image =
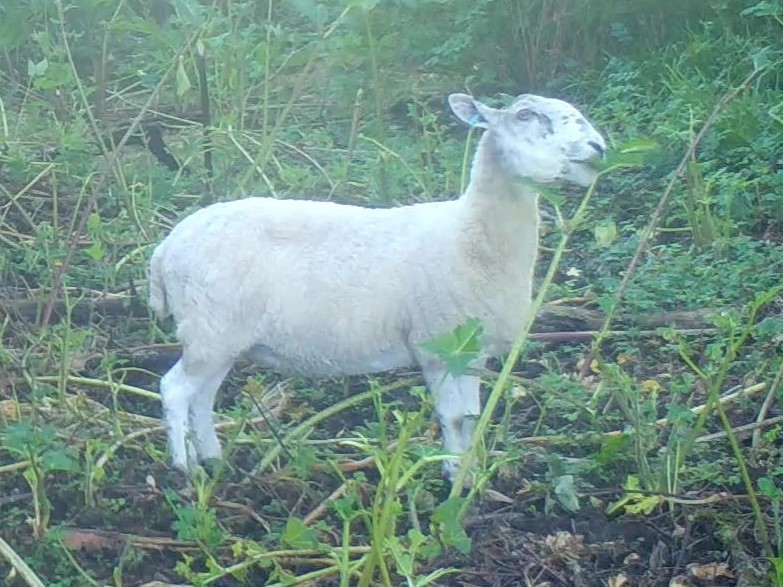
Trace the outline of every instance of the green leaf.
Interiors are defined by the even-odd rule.
[[[767,559],[771,562],[773,569],[771,573],[773,577],[773,585],[779,585],[783,584],[783,557],[778,556]]]
[[[318,547],[318,541],[317,536],[314,530],[305,525],[301,519],[294,517],[290,517],[287,522],[285,529],[281,537],[283,542],[292,548],[296,549],[307,550]]]
[[[568,474],[560,476],[555,479],[554,489],[554,493],[558,501],[563,508],[572,513],[578,511],[580,508],[578,494],[575,487],[573,475]]]
[[[629,167],[638,167],[644,164],[646,159],[646,155],[658,150],[658,146],[656,142],[648,139],[632,139],[615,145],[608,153],[604,160],[595,162],[595,166],[602,174],[615,169]]]
[[[413,567],[414,559],[413,555],[405,547],[402,543],[399,538],[395,536],[392,536],[386,539],[386,544],[391,552],[396,564],[398,571],[405,576],[408,577],[412,576],[414,571]]]
[[[353,493],[348,493],[333,503],[333,508],[343,520],[351,520],[362,511],[358,501]]]
[[[35,433],[31,423],[23,421],[13,424],[9,424],[6,428],[3,435],[3,444],[5,448],[19,454],[26,454],[30,444],[35,440]]]
[[[33,63],[32,61],[28,60],[28,65],[27,69],[28,77],[32,78],[39,77],[45,74],[48,68],[48,60],[45,58],[37,63]]]
[[[616,223],[610,219],[606,219],[599,222],[594,228],[594,235],[597,245],[602,248],[607,248],[617,240],[618,236],[618,231]]]
[[[747,8],[740,13],[743,16],[768,17],[783,16],[783,8],[778,2],[774,2],[767,0],[763,0],[752,7]]]
[[[85,251],[86,253],[92,260],[97,262],[102,260],[105,254],[104,247],[100,241],[94,241]]]
[[[481,335],[484,330],[478,318],[469,318],[465,323],[457,327],[452,331],[437,336],[431,340],[421,344],[422,348],[436,355],[446,363],[446,367],[449,373],[454,376],[460,376],[466,372],[470,364],[480,356],[481,348]]]
[[[421,557],[430,562],[442,555],[442,548],[439,542],[432,537],[428,537],[428,540],[421,547],[419,553]]]
[[[534,181],[528,178],[519,179],[519,182],[540,195],[545,200],[552,204],[556,208],[560,208],[565,201],[565,197],[553,189],[548,185]]]
[[[184,60],[182,56],[180,56],[176,71],[176,90],[177,96],[181,97],[192,88],[191,84],[184,67]]]
[[[44,468],[51,471],[65,471],[74,472],[78,470],[77,461],[70,456],[64,449],[50,449],[41,454],[40,461]]]
[[[767,477],[760,477],[757,483],[759,491],[766,497],[771,500],[780,500],[783,495],[783,491],[775,485],[774,481]]]
[[[94,212],[89,215],[87,224],[89,233],[93,235],[100,235],[102,232],[102,221],[100,215]]]
[[[595,460],[598,464],[606,466],[624,457],[624,453],[629,445],[629,437],[625,434],[618,434],[618,435],[606,437],[602,440],[599,452],[595,457]]]
[[[459,512],[466,498],[458,497],[451,497],[439,505],[433,514],[433,521],[440,525],[441,534],[441,538],[444,544],[453,547],[463,554],[469,554],[471,547],[471,540],[460,523],[459,516]]]
[[[608,507],[606,512],[610,515],[621,509],[627,513],[632,514],[641,514],[648,515],[664,501],[663,497],[656,495],[645,495],[638,492],[641,487],[641,483],[638,477],[629,474],[626,482],[625,489],[629,492]]]
[[[632,503],[625,504],[625,512],[632,515],[637,515],[641,514],[648,515],[654,511],[664,500],[661,496],[654,495],[644,496]]]

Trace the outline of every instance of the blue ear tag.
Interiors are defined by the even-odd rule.
[[[474,113],[471,117],[468,122],[471,126],[475,126],[484,119],[483,118],[479,113]]]

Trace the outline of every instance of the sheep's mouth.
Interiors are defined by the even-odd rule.
[[[596,169],[598,162],[598,160],[594,158],[588,159],[570,159],[571,162],[574,163],[586,166],[591,168]]]
[[[571,159],[570,162],[576,167],[578,167],[590,173],[599,173],[602,169],[602,161],[597,158],[592,158],[588,159]]]

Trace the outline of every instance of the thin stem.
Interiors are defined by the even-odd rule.
[[[495,410],[504,392],[512,370],[521,353],[523,347],[529,338],[530,330],[534,319],[542,306],[549,287],[553,280],[561,259],[573,230],[580,222],[595,190],[597,177],[587,191],[574,214],[571,221],[567,225],[556,248],[546,275],[540,287],[537,295],[523,320],[520,332],[510,350],[499,375],[487,400],[481,415],[478,420],[469,448],[462,457],[459,469],[451,489],[450,498],[455,498],[460,495],[465,477],[467,473],[467,463],[472,462],[480,439],[484,437]],[[466,500],[460,512],[460,517],[464,516],[470,501]],[[471,494],[475,492],[477,488],[474,484]]]

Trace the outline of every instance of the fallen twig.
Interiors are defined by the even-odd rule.
[[[755,436],[762,428],[783,422],[783,415],[771,418],[754,422],[732,428],[732,432],[736,434],[741,434],[752,431]],[[695,439],[695,442],[708,442],[727,437],[728,435],[726,431],[721,431],[701,436]]]
[[[303,519],[303,523],[308,526],[310,525],[326,513],[328,505],[338,500],[344,495],[348,488],[349,484],[345,482],[336,489]]]
[[[30,587],[46,587],[40,579],[26,563],[2,537],[0,537],[0,553],[8,562],[14,570]]]

